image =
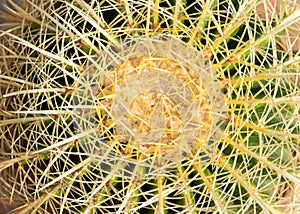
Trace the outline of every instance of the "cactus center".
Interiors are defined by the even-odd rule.
[[[180,136],[180,131],[182,127],[181,117],[178,109],[176,105],[172,99],[159,91],[150,91],[142,93],[137,97],[133,101],[130,106],[129,111],[128,119],[133,131],[138,136],[140,142],[153,142],[144,145],[142,144],[141,149],[151,148],[157,141],[163,147],[169,146],[174,144],[175,139]]]
[[[184,147],[191,147],[191,144],[195,145],[195,141],[199,143],[206,143],[209,135],[211,119],[210,110],[210,102],[202,84],[199,79],[195,77],[191,74],[189,69],[172,60],[162,57],[155,57],[144,56],[129,59],[121,64],[112,72],[103,76],[102,81],[103,87],[99,96],[106,97],[113,95],[111,99],[105,99],[100,106],[105,106],[105,109],[110,109],[109,118],[110,124],[105,124],[108,126],[115,124],[114,130],[121,142],[127,142],[127,147],[130,147],[148,156],[154,154],[163,154],[177,145],[181,145]],[[109,114],[102,110],[100,114]]]
[[[131,38],[108,46],[85,70],[77,84],[74,97],[74,128],[80,139],[80,143],[83,149],[95,164],[99,165],[104,172],[111,173],[121,177],[132,177],[138,170],[144,177],[151,177],[163,173],[167,173],[181,161],[197,154],[203,162],[211,158],[216,145],[214,142],[220,139],[222,132],[220,128],[225,107],[225,98],[221,91],[221,86],[208,60],[206,60],[202,52],[171,35],[153,35],[151,36]]]

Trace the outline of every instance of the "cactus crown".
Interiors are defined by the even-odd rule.
[[[173,166],[185,156],[195,150],[201,149],[206,154],[212,151],[211,145],[215,139],[219,140],[220,134],[217,124],[220,125],[221,114],[225,111],[225,98],[220,90],[222,86],[218,83],[209,63],[205,63],[203,56],[187,45],[168,35],[152,37],[138,37],[126,42],[119,50],[112,46],[102,53],[100,59],[94,59],[99,68],[92,64],[82,74],[82,79],[78,82],[74,94],[76,128],[78,133],[96,127],[97,134],[91,133],[99,141],[91,140],[89,136],[81,139],[87,152],[107,170],[111,171],[117,160],[121,159],[126,162],[124,167],[119,167],[120,176],[133,176],[127,173],[132,169],[139,168],[146,177],[156,176],[165,171],[161,166],[168,162],[173,162]],[[84,114],[86,119],[82,120]]]

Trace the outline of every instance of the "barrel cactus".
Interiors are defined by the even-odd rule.
[[[299,87],[300,55],[298,46],[299,33],[293,28],[300,20],[300,10],[295,1],[282,1],[274,7],[274,1],[183,0],[21,0],[18,4],[11,0],[5,0],[2,4],[0,31],[0,70],[1,101],[0,118],[0,202],[4,213],[230,213],[269,213],[300,212],[299,200],[300,172],[299,160],[300,152],[300,91]]]

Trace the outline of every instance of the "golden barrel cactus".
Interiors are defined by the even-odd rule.
[[[5,0],[2,4],[0,31],[0,119],[0,201],[3,213],[85,213],[295,213],[300,212],[299,200],[300,170],[299,162],[300,102],[300,52],[298,46],[299,33],[293,30],[300,20],[300,9],[296,2],[287,0],[272,6],[275,1],[181,0],[21,0],[18,5],[12,0]]]

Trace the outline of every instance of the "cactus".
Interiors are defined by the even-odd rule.
[[[249,0],[241,1],[217,0],[143,0],[139,1],[123,0],[22,0],[17,4],[11,0],[5,0],[0,18],[6,21],[0,24],[0,84],[1,88],[0,131],[0,199],[4,212],[15,213],[217,213],[295,213],[300,211],[299,201],[300,172],[299,159],[300,151],[299,90],[300,53],[297,42],[299,34],[290,31],[291,27],[300,22],[300,10],[295,1],[284,1],[276,10],[264,1]]]

